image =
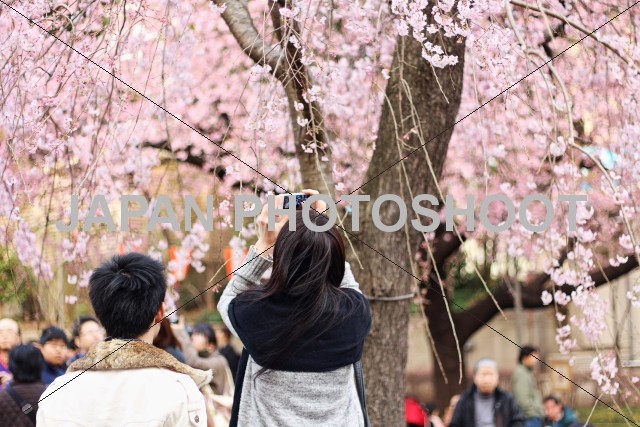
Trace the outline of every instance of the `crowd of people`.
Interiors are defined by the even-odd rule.
[[[530,346],[523,346],[520,351],[517,366],[511,379],[512,393],[499,387],[499,371],[497,362],[489,358],[484,358],[477,361],[473,371],[473,383],[467,391],[460,395],[456,395],[451,398],[450,404],[440,417],[438,412],[434,410],[435,405],[423,405],[413,397],[407,397],[405,403],[407,418],[407,427],[584,427],[585,423],[580,422],[572,409],[564,405],[558,396],[549,395],[543,399],[534,374],[534,369],[540,360],[537,348]]]
[[[370,308],[346,260],[343,238],[335,227],[327,229],[328,218],[320,213],[328,207],[321,201],[312,203],[311,230],[299,212],[294,219],[279,215],[275,229],[268,230],[268,206],[264,206],[256,221],[259,238],[222,293],[217,307],[227,328],[217,332],[208,324],[196,324],[189,333],[182,318],[176,324],[168,323],[165,300],[167,289],[166,266],[141,252],[113,256],[94,269],[89,279],[89,295],[95,318],[79,320],[70,343],[64,330],[54,326],[44,329],[40,341],[22,344],[19,326],[9,319],[2,324],[2,402],[8,410],[0,418],[2,425],[36,425],[40,427],[137,425],[152,426],[229,426],[340,425],[369,426],[361,361],[364,343],[372,324]],[[236,354],[228,343],[232,333],[243,345],[242,355]],[[290,220],[297,222],[294,233],[282,227]],[[260,279],[270,267],[273,271],[265,284]],[[283,196],[277,196],[277,207],[283,207]],[[309,194],[319,194],[314,190],[304,190]]]
[[[43,330],[39,339],[23,342],[20,326],[15,320],[7,318],[0,319],[0,427],[34,426],[38,407],[38,401],[42,398],[47,387],[59,377],[63,376],[74,362],[85,357],[92,346],[107,339],[105,330],[96,317],[90,316],[81,316],[75,324],[69,338],[66,331],[54,325],[48,326]],[[164,350],[181,362],[198,369],[212,370],[213,376],[210,384],[214,394],[230,396],[233,392],[235,371],[240,357],[236,350],[230,345],[230,331],[223,325],[213,327],[207,323],[199,323],[191,327],[186,326],[182,317],[177,324],[171,324],[166,317],[160,323],[160,331],[153,341],[153,345]],[[30,405],[32,409],[25,414],[24,405]]]
[[[373,326],[370,307],[346,260],[344,242],[336,227],[327,227],[326,204],[320,201],[312,203],[311,226],[298,211],[295,218],[277,217],[275,229],[268,230],[268,206],[264,206],[256,222],[259,237],[221,295],[217,308],[226,326],[215,329],[204,323],[189,328],[181,316],[176,323],[169,322],[165,301],[167,282],[164,264],[139,252],[113,256],[94,270],[89,279],[89,296],[95,317],[81,317],[74,326],[70,340],[64,330],[54,325],[43,330],[39,340],[23,343],[19,324],[10,319],[0,319],[0,426],[34,426],[42,427],[123,425],[220,427],[251,426],[281,427],[306,425],[370,427],[361,361],[365,340]],[[472,388],[453,399],[442,420],[433,412],[409,423],[424,427],[574,427],[576,416],[555,397],[541,399],[532,370],[538,358],[534,348],[524,347],[513,380],[513,394],[500,388],[497,362],[484,358],[475,364]],[[232,334],[243,344],[242,354],[237,354],[229,342]],[[265,284],[260,281],[267,269],[273,270]],[[296,221],[293,231],[283,226],[289,221]],[[277,197],[276,206],[283,207],[282,195]],[[314,190],[304,190],[308,195],[319,193]]]

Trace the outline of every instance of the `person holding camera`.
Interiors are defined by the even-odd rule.
[[[227,327],[244,345],[237,376],[231,425],[248,426],[263,426],[338,425],[363,426],[368,425],[364,400],[360,361],[365,340],[371,328],[371,312],[367,298],[362,294],[346,260],[343,238],[335,226],[324,232],[311,231],[304,223],[301,210],[292,218],[285,216],[276,219],[275,230],[268,230],[268,205],[256,219],[259,238],[225,289],[218,304],[218,309]],[[329,221],[323,213],[327,207],[323,201],[317,201],[310,206],[309,219],[320,227]],[[260,278],[270,266],[273,272],[265,285],[260,284]],[[290,221],[296,221],[296,231],[290,231],[286,225]],[[283,207],[283,195],[276,197],[276,207]],[[305,190],[306,195],[318,194],[313,190]]]

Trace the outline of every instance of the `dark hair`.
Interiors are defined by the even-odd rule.
[[[146,255],[138,253],[130,253],[123,255],[117,255],[106,261],[99,267],[94,270],[89,280],[89,294],[94,311],[110,337],[127,339],[139,337],[149,329],[154,318],[164,301],[167,288],[163,264]]]
[[[43,330],[40,340],[40,344],[43,345],[52,340],[58,339],[63,340],[66,346],[68,346],[69,342],[65,331],[58,327],[54,326],[49,326]]]
[[[207,339],[208,343],[217,346],[217,340],[215,332],[209,324],[205,323],[198,323],[193,327],[192,334],[197,333],[204,335]]]
[[[99,325],[100,325],[100,323],[98,319],[92,316],[80,316],[78,321],[74,324],[74,330],[73,328],[72,338],[74,339],[79,337],[81,332],[82,325],[87,322],[92,321]]]
[[[41,382],[41,375],[44,368],[44,359],[41,350],[30,344],[23,344],[15,347],[10,351],[9,356],[8,367],[15,381],[25,383]]]
[[[528,356],[532,354],[537,352],[537,350],[535,347],[526,345],[526,346],[521,347],[518,360],[519,363],[522,363],[523,359]]]
[[[545,403],[548,401],[553,401],[555,404],[560,405],[564,407],[561,400],[557,397],[553,395],[548,395],[543,399],[543,403]]]
[[[274,250],[272,272],[270,278],[265,285],[244,292],[240,297],[255,302],[282,293],[295,298],[296,304],[287,324],[292,326],[272,335],[265,347],[271,350],[264,355],[263,368],[257,373],[256,377],[266,371],[274,362],[292,358],[294,354],[290,350],[294,343],[299,342],[305,333],[320,323],[325,327],[301,344],[299,348],[326,332],[341,320],[340,300],[351,294],[339,288],[345,272],[345,250],[342,236],[335,226],[324,232],[311,231],[304,223],[301,210],[295,215],[296,231],[289,231],[288,224],[283,227],[277,237]],[[328,221],[327,217],[310,210],[309,218],[316,226],[324,226]],[[355,307],[356,299],[348,299],[350,303]]]
[[[181,350],[182,348],[181,344],[173,333],[170,322],[168,318],[164,318],[160,324],[160,329],[158,334],[153,341],[153,345],[159,348],[164,349],[171,347]]]
[[[227,339],[230,339],[231,335],[231,333],[227,326],[223,324],[217,328]]]

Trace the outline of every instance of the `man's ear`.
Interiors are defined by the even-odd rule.
[[[165,302],[162,302],[161,306],[157,314],[156,313],[155,321],[156,323],[160,323],[164,318],[166,316],[165,311],[166,313],[166,307]]]
[[[33,342],[32,345],[37,348],[41,350],[42,350],[43,346],[38,342]]]
[[[74,339],[74,343],[77,348],[81,348],[79,346],[79,341],[80,341],[79,337],[75,337]]]

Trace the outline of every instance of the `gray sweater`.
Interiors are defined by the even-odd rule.
[[[254,380],[254,376],[262,367],[249,357],[242,387],[238,426],[266,426],[270,427],[303,426],[365,426],[355,383],[353,366],[349,365],[329,372],[291,372],[279,370],[270,370]],[[255,286],[260,286],[260,278],[272,264],[272,259],[259,256],[252,245],[242,267],[237,270],[221,296],[218,305],[218,309],[226,325],[235,336],[239,338],[230,320],[228,311],[230,302],[239,294]],[[341,287],[360,291],[347,262]]]

